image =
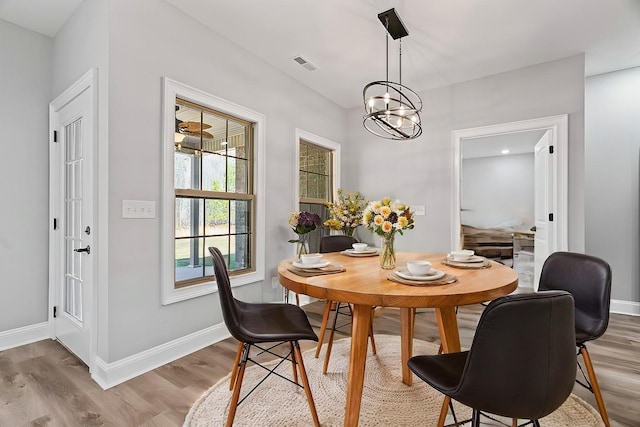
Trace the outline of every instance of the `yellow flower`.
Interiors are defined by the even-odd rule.
[[[378,210],[382,205],[381,202],[377,201],[373,203],[372,206],[374,210]]]
[[[389,216],[392,211],[390,207],[388,206],[382,206],[380,209],[380,213],[385,219],[389,217]]]
[[[365,211],[363,218],[364,219],[364,223],[367,224],[371,222],[373,213],[370,211]]]
[[[383,217],[380,215],[376,215],[374,218],[374,223],[376,226],[380,226],[385,222]]]
[[[402,228],[405,228],[408,224],[408,220],[406,217],[402,216],[401,215],[398,219],[398,226]]]
[[[392,223],[388,221],[384,221],[382,225],[382,228],[383,232],[387,233],[393,230],[393,225]]]
[[[341,223],[338,221],[334,219],[329,219],[324,222],[324,226],[325,226],[330,229],[335,230],[340,230],[342,227]]]
[[[381,201],[382,205],[384,205],[389,206],[391,203],[391,198],[389,197],[383,197]]]

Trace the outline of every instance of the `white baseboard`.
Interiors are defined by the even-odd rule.
[[[1,332],[0,333],[0,351],[24,345],[42,340],[51,337],[49,336],[48,321],[36,324]]]
[[[613,313],[624,314],[629,315],[640,316],[640,302],[627,301],[621,300],[611,300],[611,304],[610,311]]]
[[[108,363],[96,356],[92,378],[105,390],[182,357],[229,337],[230,335],[224,323],[213,326],[144,351],[114,362]]]

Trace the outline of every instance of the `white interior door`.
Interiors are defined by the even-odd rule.
[[[536,230],[534,244],[534,289],[537,291],[542,266],[549,254],[553,251],[554,231],[551,215],[553,215],[552,209],[553,197],[553,178],[552,163],[551,159],[549,131],[547,131],[535,146],[534,151],[534,174],[535,178],[534,191],[534,219]]]
[[[52,186],[51,209],[55,222],[50,264],[52,268],[52,289],[54,293],[54,337],[91,368],[91,328],[93,281],[93,258],[96,253],[91,251],[93,240],[93,174],[92,161],[93,131],[91,87],[86,87],[58,108],[56,101],[52,102],[52,116],[51,125],[56,134],[52,149],[51,174]]]

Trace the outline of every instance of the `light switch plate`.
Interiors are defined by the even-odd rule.
[[[151,219],[156,217],[155,212],[155,201],[128,200],[122,200],[122,218],[147,219]]]
[[[426,209],[425,205],[416,205],[418,206],[413,206],[413,210],[415,215],[424,216],[426,213]]]

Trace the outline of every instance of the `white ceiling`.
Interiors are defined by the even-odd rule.
[[[385,80],[385,31],[376,14],[395,6],[410,34],[403,41],[403,83],[418,92],[582,53],[586,54],[586,76],[640,65],[640,0],[329,0],[167,0],[185,13],[311,88],[346,108],[360,105],[364,85],[372,80]],[[0,0],[0,18],[53,37],[82,0]],[[390,41],[390,80],[397,80],[397,42]],[[291,59],[300,54],[318,67],[316,71],[307,71]]]
[[[54,37],[81,3],[84,0],[0,0],[0,19],[7,21],[50,37]]]

